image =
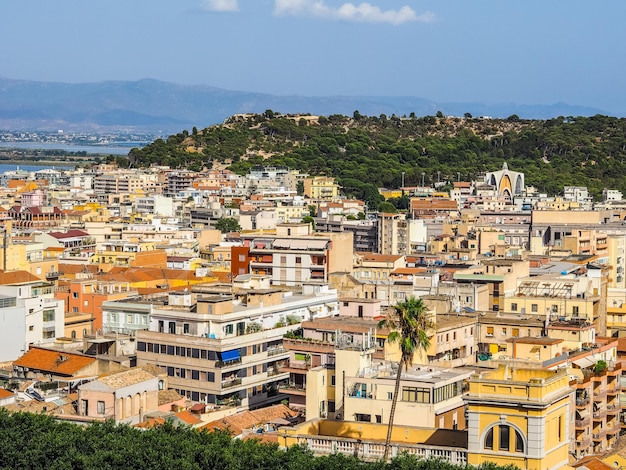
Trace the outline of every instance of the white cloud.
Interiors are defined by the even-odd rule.
[[[306,16],[324,19],[339,20],[354,22],[388,23],[397,25],[408,22],[433,22],[435,18],[434,14],[427,12],[418,15],[410,6],[404,6],[397,10],[389,10],[383,11],[380,7],[367,3],[361,3],[357,5],[347,2],[336,8],[329,6],[322,0],[275,0],[274,14],[278,16]]]
[[[202,8],[209,11],[224,12],[235,12],[239,11],[238,0],[204,0],[202,4]]]

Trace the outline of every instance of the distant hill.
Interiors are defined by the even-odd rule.
[[[288,115],[269,110],[261,114],[236,115],[226,120],[223,124],[183,131],[129,152],[128,158],[119,162],[137,167],[156,164],[199,171],[203,168],[226,167],[239,174],[246,174],[256,165],[281,166],[316,175],[335,176],[345,196],[366,200],[371,209],[381,202],[378,187],[399,188],[403,179],[407,186],[441,184],[449,189],[455,180],[479,180],[484,172],[498,170],[505,163],[513,170],[525,173],[526,183],[550,195],[558,194],[566,186],[587,186],[594,197],[599,199],[604,188],[617,189],[626,194],[626,119],[598,115],[587,117],[561,117],[545,120],[532,120],[511,116],[506,119],[433,116],[401,118],[397,116],[367,116],[357,112],[348,117],[337,114],[328,116]]]
[[[68,130],[101,131],[120,130],[176,132],[194,127],[204,127],[222,122],[231,115],[242,113],[261,113],[268,109],[277,110],[283,113],[307,113],[327,116],[335,114],[350,115],[356,110],[365,115],[409,116],[413,112],[417,117],[433,115],[440,111],[446,115],[459,116],[470,113],[474,116],[490,116],[496,118],[505,118],[514,114],[526,119],[546,119],[562,116],[589,116],[608,113],[598,109],[561,103],[546,105],[525,105],[510,103],[438,103],[421,97],[327,96],[321,97],[285,96],[226,90],[204,85],[186,86],[150,79],[135,81],[109,81],[77,84],[29,81],[0,78],[0,130]]]

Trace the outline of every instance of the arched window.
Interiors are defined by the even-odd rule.
[[[508,452],[514,452],[525,453],[525,444],[523,436],[519,430],[512,426],[504,424],[498,424],[500,425],[495,425],[486,431],[483,444],[484,449]],[[497,436],[497,442],[494,442],[494,435]]]
[[[74,339],[76,339],[76,331],[74,330],[72,330],[71,334],[71,338]]]

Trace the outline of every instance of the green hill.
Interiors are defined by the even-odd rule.
[[[358,197],[373,205],[380,201],[377,189],[381,187],[398,188],[404,171],[406,186],[420,185],[423,177],[426,184],[476,179],[483,172],[498,170],[505,161],[511,170],[525,172],[527,184],[551,195],[560,193],[564,186],[587,186],[594,197],[598,198],[605,187],[626,192],[626,119],[598,115],[591,117],[563,117],[547,120],[522,120],[514,115],[506,119],[456,118],[442,116],[410,117],[364,116],[355,111],[352,117],[337,115],[327,116],[285,115],[269,110],[262,114],[236,115],[222,123],[202,130],[183,131],[164,140],[160,139],[142,149],[133,149],[128,156],[134,167],[161,164],[196,170],[221,164],[240,174],[245,174],[255,165],[284,166],[311,174],[334,176],[342,187],[346,196]]]

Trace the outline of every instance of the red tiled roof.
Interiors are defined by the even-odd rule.
[[[83,369],[96,362],[95,358],[64,352],[50,350],[37,347],[33,347],[28,351],[24,355],[14,362],[14,365],[40,371],[61,375],[71,376],[76,374]]]
[[[41,281],[41,279],[34,275],[26,271],[2,271],[0,274],[0,285],[14,284]]]
[[[192,425],[196,425],[202,422],[202,420],[195,415],[188,411],[182,411],[175,414],[176,417],[187,424]]]
[[[8,398],[15,395],[14,394],[14,393],[8,390],[1,388],[0,389],[0,399],[3,399]]]
[[[49,235],[57,239],[73,238],[80,237],[88,237],[90,233],[80,230],[72,229],[74,230],[69,230],[66,232],[49,232]]]

